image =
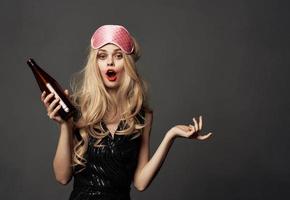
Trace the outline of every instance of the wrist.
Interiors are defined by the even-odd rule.
[[[61,129],[65,129],[63,128],[68,129],[72,128],[72,123],[69,119],[68,121],[64,121],[60,123],[59,122],[59,126]]]
[[[167,132],[166,137],[168,137],[169,140],[174,140],[176,137],[176,135],[171,129]]]

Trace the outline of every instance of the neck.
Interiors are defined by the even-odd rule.
[[[107,92],[111,95],[116,96],[118,91],[118,88],[114,88],[106,87]]]
[[[107,123],[114,123],[119,121],[121,117],[121,113],[119,109],[118,109],[116,113],[113,112],[115,111],[108,111],[106,115],[104,117],[104,121]]]
[[[119,106],[115,105],[117,110],[116,109],[116,113],[115,113],[113,108],[111,107],[109,107],[104,117],[104,120],[108,123],[113,123],[119,120],[120,116],[121,113],[120,108]],[[120,99],[117,93],[118,92],[116,88],[108,88],[107,90],[109,94],[113,104],[114,101],[114,104],[119,102],[120,100]]]
[[[122,101],[121,100],[120,95],[118,93],[118,88],[107,88],[107,92],[108,92],[112,99],[114,99],[118,102]]]

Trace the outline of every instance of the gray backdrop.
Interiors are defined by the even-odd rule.
[[[15,1],[11,0],[0,2],[1,42],[1,108],[0,173],[0,199],[67,199],[72,189],[72,182],[64,187],[55,181],[52,165],[59,134],[57,124],[49,120],[40,99],[40,92],[32,74],[25,62],[31,56],[45,69],[60,82],[64,88],[68,88],[71,75],[83,67],[91,35],[98,26],[105,24],[123,24],[141,44],[143,55],[138,65],[139,72],[149,84],[151,105],[154,109],[154,118],[151,141],[151,154],[153,154],[167,131],[176,124],[189,124],[193,117],[203,116],[204,121],[203,133],[213,131],[214,135],[209,141],[203,142],[181,139],[175,141],[161,170],[149,188],[143,192],[138,192],[132,186],[132,199],[140,200],[151,199],[205,199],[287,199],[290,183],[289,169],[290,165],[289,148],[289,82],[289,3],[285,1],[211,1],[199,0],[175,1],[171,0],[147,1],[110,1],[69,1],[35,0]]]

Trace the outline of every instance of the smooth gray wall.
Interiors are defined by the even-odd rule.
[[[59,199],[68,199],[72,186],[72,182],[67,186],[62,186],[55,181],[52,168],[52,163],[59,135],[57,125],[47,117],[46,112],[40,100],[40,93],[30,69],[26,65],[26,59],[32,57],[62,84],[64,88],[68,88],[71,75],[83,67],[91,35],[98,26],[105,24],[121,24],[127,27],[140,43],[144,54],[138,64],[138,71],[149,84],[151,105],[154,109],[154,118],[151,141],[151,153],[155,152],[165,133],[174,125],[191,123],[192,117],[203,116],[203,133],[213,131],[214,135],[209,141],[203,142],[181,139],[175,141],[160,172],[148,189],[141,193],[132,188],[132,200],[157,199],[175,200],[180,199],[201,199],[205,200],[218,199],[228,200],[239,199],[285,199],[289,195],[290,177],[289,170],[290,166],[289,147],[290,142],[289,113],[289,45],[289,3],[285,1],[212,1],[198,0],[176,1],[171,0],[117,1],[71,1],[33,0],[18,1],[0,1],[0,20],[1,24],[0,39],[1,48],[0,71],[1,104],[0,177],[0,199],[40,199],[44,200]]]

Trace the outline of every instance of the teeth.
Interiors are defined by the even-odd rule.
[[[112,77],[112,76],[116,75],[116,72],[112,70],[108,70],[106,74],[110,77]]]

